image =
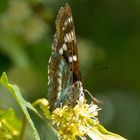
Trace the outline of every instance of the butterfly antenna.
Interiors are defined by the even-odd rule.
[[[104,66],[100,68],[99,68],[93,72],[95,73],[105,70],[111,67],[111,65],[109,64]]]
[[[106,65],[97,69],[92,72],[89,73],[82,77],[85,77],[83,78],[84,80],[91,76],[91,75],[96,74],[96,73],[101,71],[106,70],[106,69],[111,67],[110,63],[109,65]],[[90,76],[89,77],[89,75],[90,75]]]

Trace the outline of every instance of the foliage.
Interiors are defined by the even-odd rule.
[[[127,140],[122,137],[116,134],[114,134],[108,131],[99,123],[98,116],[98,112],[99,108],[95,104],[91,103],[90,105],[85,103],[83,103],[83,99],[80,98],[77,105],[73,108],[66,106],[59,108],[53,111],[52,116],[53,124],[54,128],[56,128],[59,138],[59,139],[66,140],[76,140],[77,137],[79,137],[83,140],[85,140],[87,136],[91,138],[89,139],[96,140]]]
[[[125,140],[124,138],[120,137],[121,136],[109,132],[99,124],[98,117],[97,119],[98,113],[98,109],[97,105],[93,104],[89,105],[82,101],[84,101],[82,97],[79,100],[77,105],[73,108],[66,106],[59,108],[55,109],[52,114],[52,116],[50,116],[49,107],[48,101],[45,99],[40,99],[34,102],[33,105],[35,106],[40,105],[40,106],[46,117],[46,119],[50,119],[58,135],[59,139],[70,140],[76,140],[77,136],[84,140],[86,136],[89,136],[93,140],[97,139],[98,140]],[[20,89],[15,85],[10,84],[5,73],[2,74],[0,81],[3,86],[7,88],[14,98],[18,103],[24,114],[26,118],[33,130],[34,134],[36,140],[45,140],[46,138],[50,140],[55,140],[56,138],[52,128],[49,126],[48,121],[43,119],[35,108],[28,102],[23,98],[20,92]],[[15,118],[13,110],[10,109],[9,111],[0,113],[0,128],[1,134],[0,136],[4,139],[5,137],[9,137],[14,140],[15,135],[20,135],[19,123],[14,123],[14,122],[17,122],[16,118]],[[36,115],[40,120],[40,124],[36,127],[36,122],[32,117],[30,114],[30,111]],[[42,128],[42,127],[45,123],[46,127]],[[13,123],[15,126],[12,128]],[[41,123],[44,122],[44,124]],[[41,132],[43,131],[44,133]]]
[[[51,140],[55,138],[52,131],[48,126],[47,121],[43,120],[42,118],[34,107],[22,97],[20,90],[16,85],[11,85],[13,84],[8,83],[8,81],[7,77],[5,73],[3,73],[3,75],[1,77],[0,81],[2,85],[6,88],[7,88],[14,98],[18,103],[24,114],[26,118],[33,130],[34,134],[36,140],[46,139],[47,136],[50,140]],[[38,124],[37,125],[35,121],[33,121],[33,119],[35,120],[35,116],[37,117],[40,123]],[[34,113],[34,116],[33,116],[29,114]]]
[[[12,139],[17,140],[20,138],[21,132],[21,122],[16,118],[14,110],[10,108],[9,110],[2,110],[1,108],[0,113],[0,139],[3,140],[3,139],[10,140]]]

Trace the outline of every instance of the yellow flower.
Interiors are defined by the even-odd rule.
[[[52,114],[52,123],[54,127],[57,131],[58,133],[59,139],[68,140],[76,140],[76,138],[77,136],[82,137],[87,133],[85,128],[90,126],[91,124],[94,125],[98,124],[99,123],[97,118],[96,117],[98,114],[98,106],[93,104],[89,105],[84,102],[83,102],[82,98],[80,98],[77,105],[73,108],[68,107],[70,106],[66,106],[59,108],[55,109]]]
[[[80,98],[77,105],[74,107],[74,111],[75,113],[78,118],[78,119],[82,125],[87,126],[92,123],[94,125],[95,125],[99,123],[98,121],[98,117],[97,119],[99,109],[98,106],[92,103],[90,105],[85,103],[82,103],[82,102],[81,98]]]
[[[59,108],[57,108],[53,111],[51,116],[49,117],[48,117],[50,113],[48,113],[49,111],[48,101],[45,99],[40,99],[33,103],[34,106],[39,105],[41,105],[40,106],[44,113],[47,118],[51,118],[53,127],[56,131],[58,135],[59,140],[76,140],[78,136],[79,138],[80,136],[81,140],[86,140],[86,138],[87,136],[91,138],[93,140],[126,140],[126,139],[116,134],[112,133],[108,131],[99,123],[98,116],[98,112],[100,109],[96,104],[90,103],[92,104],[87,104],[85,100],[82,96],[81,96],[77,102],[77,105],[74,107],[73,108],[66,105]]]
[[[60,139],[69,140],[67,139],[71,140],[75,140],[75,137],[79,134],[78,127],[78,122],[73,109],[67,106],[65,106],[61,108],[56,108],[58,109],[54,110],[52,116],[53,124],[57,131]]]

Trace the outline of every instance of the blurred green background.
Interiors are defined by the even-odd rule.
[[[99,114],[101,123],[109,130],[119,134],[130,140],[140,140],[140,0],[106,0],[108,1],[100,0],[76,0],[72,1],[56,0],[0,0],[0,75],[3,71],[7,72],[10,82],[17,84],[21,89],[24,97],[31,102],[38,98],[47,96],[47,70],[48,60],[51,54],[51,45],[53,41],[53,36],[55,32],[55,20],[58,10],[68,2],[71,6],[72,11],[75,24],[78,48],[80,57],[82,76],[84,87],[90,91],[95,97],[103,101],[103,105],[99,105],[102,109]],[[21,113],[18,106],[9,94],[0,86],[0,107],[5,108],[14,107],[17,111],[19,117]],[[111,68],[105,69],[101,71],[99,69],[107,65],[111,65]],[[26,137],[31,140],[31,135],[28,131]]]

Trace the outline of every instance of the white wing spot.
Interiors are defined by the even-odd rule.
[[[77,56],[75,54],[73,57],[73,61],[77,61]]]
[[[70,55],[69,60],[69,62],[72,63],[73,61],[73,59]]]
[[[65,43],[62,45],[63,50],[67,51],[67,47]]]
[[[70,17],[67,19],[66,20],[64,23],[64,25],[65,27],[73,21],[72,18],[73,17]]]
[[[69,34],[66,34],[66,35],[68,42],[70,42],[70,38]]]
[[[73,21],[71,16],[70,19],[71,23]]]
[[[50,70],[48,68],[48,74],[50,74]]]
[[[69,16],[68,21],[70,24],[71,22],[71,18]]]
[[[68,32],[64,37],[64,41],[66,42],[70,42],[69,43],[73,41],[74,39],[74,34],[72,30],[69,34]]]
[[[73,37],[71,33],[67,33],[64,38],[65,43],[66,42],[70,42],[69,43],[73,40]]]
[[[60,85],[58,87],[58,91],[61,91],[62,89]]]
[[[74,33],[72,29],[71,33],[72,39],[74,37]]]
[[[65,29],[65,27],[62,27],[63,32]]]
[[[53,43],[51,48],[53,49],[54,48],[54,44]]]
[[[61,48],[60,47],[59,52],[62,56],[63,52],[63,49]]]
[[[68,42],[67,38],[68,37],[64,36],[64,41],[67,42]]]
[[[58,37],[57,36],[56,32],[54,35],[54,38]]]
[[[51,60],[51,58],[50,56],[48,63],[50,64]]]
[[[57,98],[61,96],[61,91],[59,91],[57,97]]]
[[[72,37],[70,32],[68,35],[69,35],[70,41],[71,42],[72,41]]]
[[[65,27],[68,25],[67,19],[64,23]]]
[[[48,86],[50,83],[50,76],[48,76]]]
[[[61,78],[58,78],[58,83],[60,87],[62,84]]]

